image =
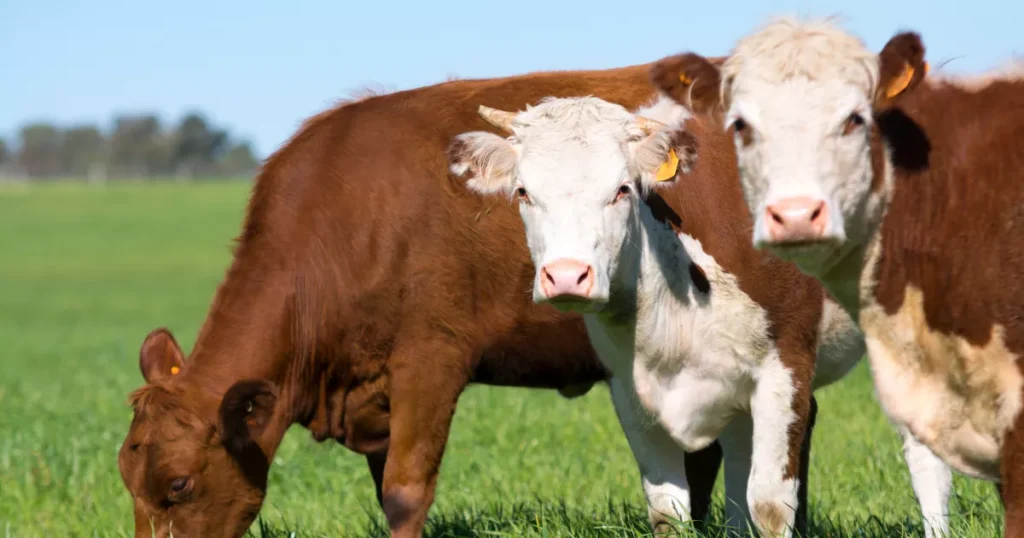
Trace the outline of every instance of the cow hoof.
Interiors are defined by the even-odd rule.
[[[672,537],[678,537],[679,534],[675,526],[670,523],[665,522],[661,522],[654,525],[654,536],[659,538]]]

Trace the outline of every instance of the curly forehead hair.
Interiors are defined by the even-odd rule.
[[[878,55],[867,48],[861,40],[838,27],[832,18],[802,21],[792,18],[780,18],[770,22],[757,31],[740,39],[722,68],[722,92],[723,96],[748,77],[772,83],[798,78],[813,80],[842,80],[860,87],[867,95],[873,95],[879,80]]]

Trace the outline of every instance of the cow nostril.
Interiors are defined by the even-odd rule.
[[[811,219],[809,219],[813,222],[817,220],[820,216],[821,212],[821,206],[820,206],[814,210],[811,215]]]
[[[555,280],[551,274],[550,272],[549,272],[545,269],[543,272],[546,279],[549,283],[553,285],[555,284]]]
[[[588,277],[590,273],[590,268],[588,267],[579,277],[576,284],[579,285],[583,283]]]
[[[779,214],[774,211],[770,211],[771,216],[774,221],[779,224],[784,224],[783,220]]]

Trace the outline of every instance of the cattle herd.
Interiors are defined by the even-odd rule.
[[[119,456],[120,473],[134,501],[136,536],[242,536],[260,511],[274,454],[287,429],[295,423],[365,456],[393,537],[421,537],[457,400],[469,383],[557,389],[570,399],[605,381],[640,474],[652,530],[671,534],[674,522],[705,518],[716,474],[724,460],[727,522],[739,531],[786,537],[806,533],[807,466],[816,411],[814,390],[840,380],[866,355],[878,400],[900,435],[928,538],[947,533],[951,470],[996,483],[1005,511],[1005,537],[1024,538],[1024,376],[1018,361],[1024,344],[1024,150],[1024,77],[1011,72],[976,78],[931,75],[920,36],[898,33],[877,53],[831,22],[777,19],[741,38],[727,57],[707,58],[689,52],[644,65],[597,71],[547,72],[491,80],[461,80],[349,102],[316,116],[266,162],[255,183],[232,260],[188,359],[167,329],[156,329],[145,338],[138,358],[146,384],[131,395],[134,417]]]

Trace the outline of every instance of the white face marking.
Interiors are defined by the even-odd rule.
[[[619,105],[588,97],[544,100],[541,104],[516,115],[510,126],[515,135],[506,140],[488,133],[467,133],[457,138],[466,146],[451,168],[457,175],[472,170],[477,174],[466,182],[470,188],[482,193],[505,192],[517,198],[530,252],[537,271],[533,292],[535,302],[552,302],[561,308],[598,312],[608,301],[623,261],[635,261],[639,249],[626,247],[639,236],[640,185],[652,182],[656,170],[667,158],[672,135],[668,130],[644,126],[642,121]],[[682,115],[682,106],[661,106]],[[685,170],[688,162],[678,164]]]
[[[639,224],[636,216],[637,192],[628,170],[628,157],[624,152],[626,132],[623,127],[620,137],[610,133],[587,134],[582,140],[571,140],[552,145],[524,142],[517,183],[518,188],[524,188],[529,201],[520,200],[519,209],[534,264],[539,269],[559,260],[572,260],[592,267],[594,282],[588,298],[593,305],[600,305],[609,299],[612,278],[615,274],[624,243],[634,237]],[[534,288],[534,299],[541,302],[548,299],[542,288],[542,275],[538,274]]]
[[[732,105],[726,117],[727,128],[739,119],[745,123],[746,133],[735,133],[735,139],[742,186],[755,223],[753,240],[756,246],[773,246],[780,255],[813,269],[821,254],[820,249],[795,249],[773,244],[768,208],[788,199],[805,198],[824,202],[827,220],[819,240],[825,244],[842,244],[850,234],[859,237],[864,234],[846,227],[855,227],[865,212],[872,180],[869,128],[871,123],[870,104],[863,92],[854,85],[841,82],[816,82],[805,79],[793,79],[780,84],[750,81],[734,90]]]
[[[780,21],[740,40],[722,68],[724,94],[728,107],[724,125],[734,129],[742,187],[755,223],[752,240],[757,247],[769,249],[798,265],[805,272],[819,277],[846,243],[863,244],[877,226],[879,194],[870,191],[874,176],[871,151],[872,105],[878,78],[878,59],[859,40],[827,24],[800,25]]]

